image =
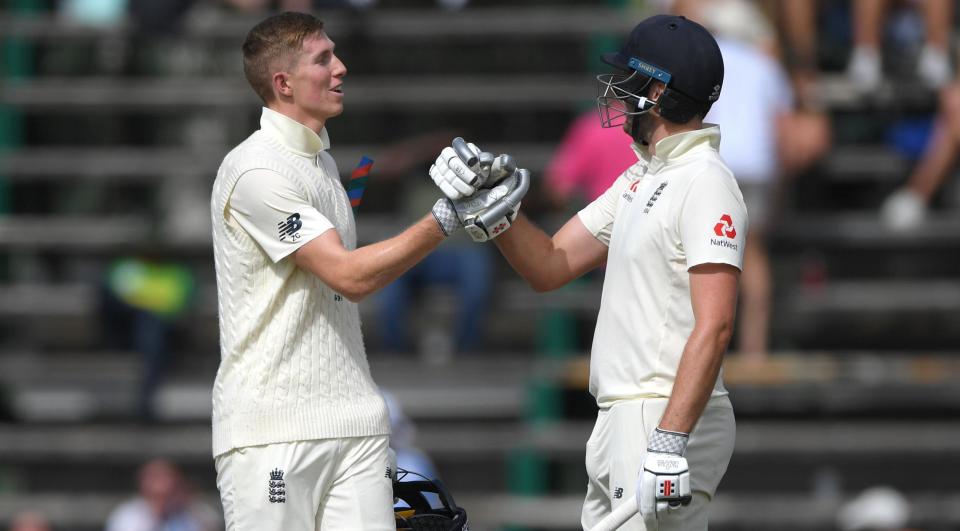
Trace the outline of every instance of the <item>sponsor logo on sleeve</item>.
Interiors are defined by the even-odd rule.
[[[302,227],[303,223],[299,213],[293,213],[284,220],[278,223],[278,230],[280,242],[289,240],[294,242],[300,239],[301,235],[299,231]]]
[[[713,231],[717,238],[711,237],[710,242],[711,245],[730,249],[734,251],[738,251],[738,244],[731,242],[736,238],[737,232],[732,217],[728,214],[723,214],[718,222],[713,226]]]
[[[626,190],[622,195],[622,198],[629,202],[633,201],[634,194],[636,194],[640,179],[637,179],[632,182],[629,187],[627,192]]]

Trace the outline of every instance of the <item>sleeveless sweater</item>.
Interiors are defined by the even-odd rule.
[[[287,118],[265,108],[261,128],[225,156],[214,184],[211,202],[220,332],[221,360],[212,392],[213,456],[241,447],[305,440],[389,434],[389,416],[382,397],[371,376],[364,349],[357,305],[338,294],[313,274],[297,267],[290,257],[274,262],[230,215],[229,200],[237,181],[248,171],[264,169],[277,172],[296,184],[312,206],[331,221],[348,250],[356,247],[356,233],[351,208],[332,157],[322,150],[311,157],[290,147],[284,140],[282,128],[271,127],[269,122]]]

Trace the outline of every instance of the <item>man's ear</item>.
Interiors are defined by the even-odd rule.
[[[661,95],[665,92],[666,88],[665,84],[654,79],[652,85],[650,89],[648,98],[655,101],[658,101]]]
[[[273,74],[272,81],[274,92],[280,97],[292,97],[292,87],[288,84],[288,74],[285,72],[277,72]]]

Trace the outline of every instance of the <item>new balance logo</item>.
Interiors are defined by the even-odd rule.
[[[278,223],[279,240],[286,241],[289,237],[291,241],[295,241],[299,239],[301,235],[297,232],[302,228],[302,223],[299,213],[295,213],[284,219],[286,220]]]
[[[388,466],[387,468],[386,466],[385,477],[388,478],[392,478],[393,476],[393,472],[392,468]]]
[[[268,501],[271,503],[285,503],[286,497],[285,484],[283,480],[283,470],[279,469],[275,469],[270,472],[270,479],[268,485]]]
[[[625,490],[621,487],[617,487],[614,491],[613,494],[613,498],[617,499],[621,499],[623,495],[623,490]]]

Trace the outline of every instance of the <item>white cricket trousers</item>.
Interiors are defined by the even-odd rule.
[[[594,429],[586,446],[586,468],[589,480],[581,518],[581,525],[588,530],[620,504],[633,501],[639,471],[645,458],[648,438],[658,425],[668,402],[668,398],[647,398],[620,402],[607,409],[600,409]],[[735,444],[735,423],[733,409],[727,396],[711,399],[690,435],[685,455],[689,465],[693,498],[690,505],[660,517],[658,529],[648,530],[638,514],[619,529],[629,531],[707,531],[707,506],[727,468]]]
[[[395,531],[392,483],[387,471],[389,465],[387,435],[289,442],[235,449],[216,458],[217,482],[223,507],[227,531]]]

